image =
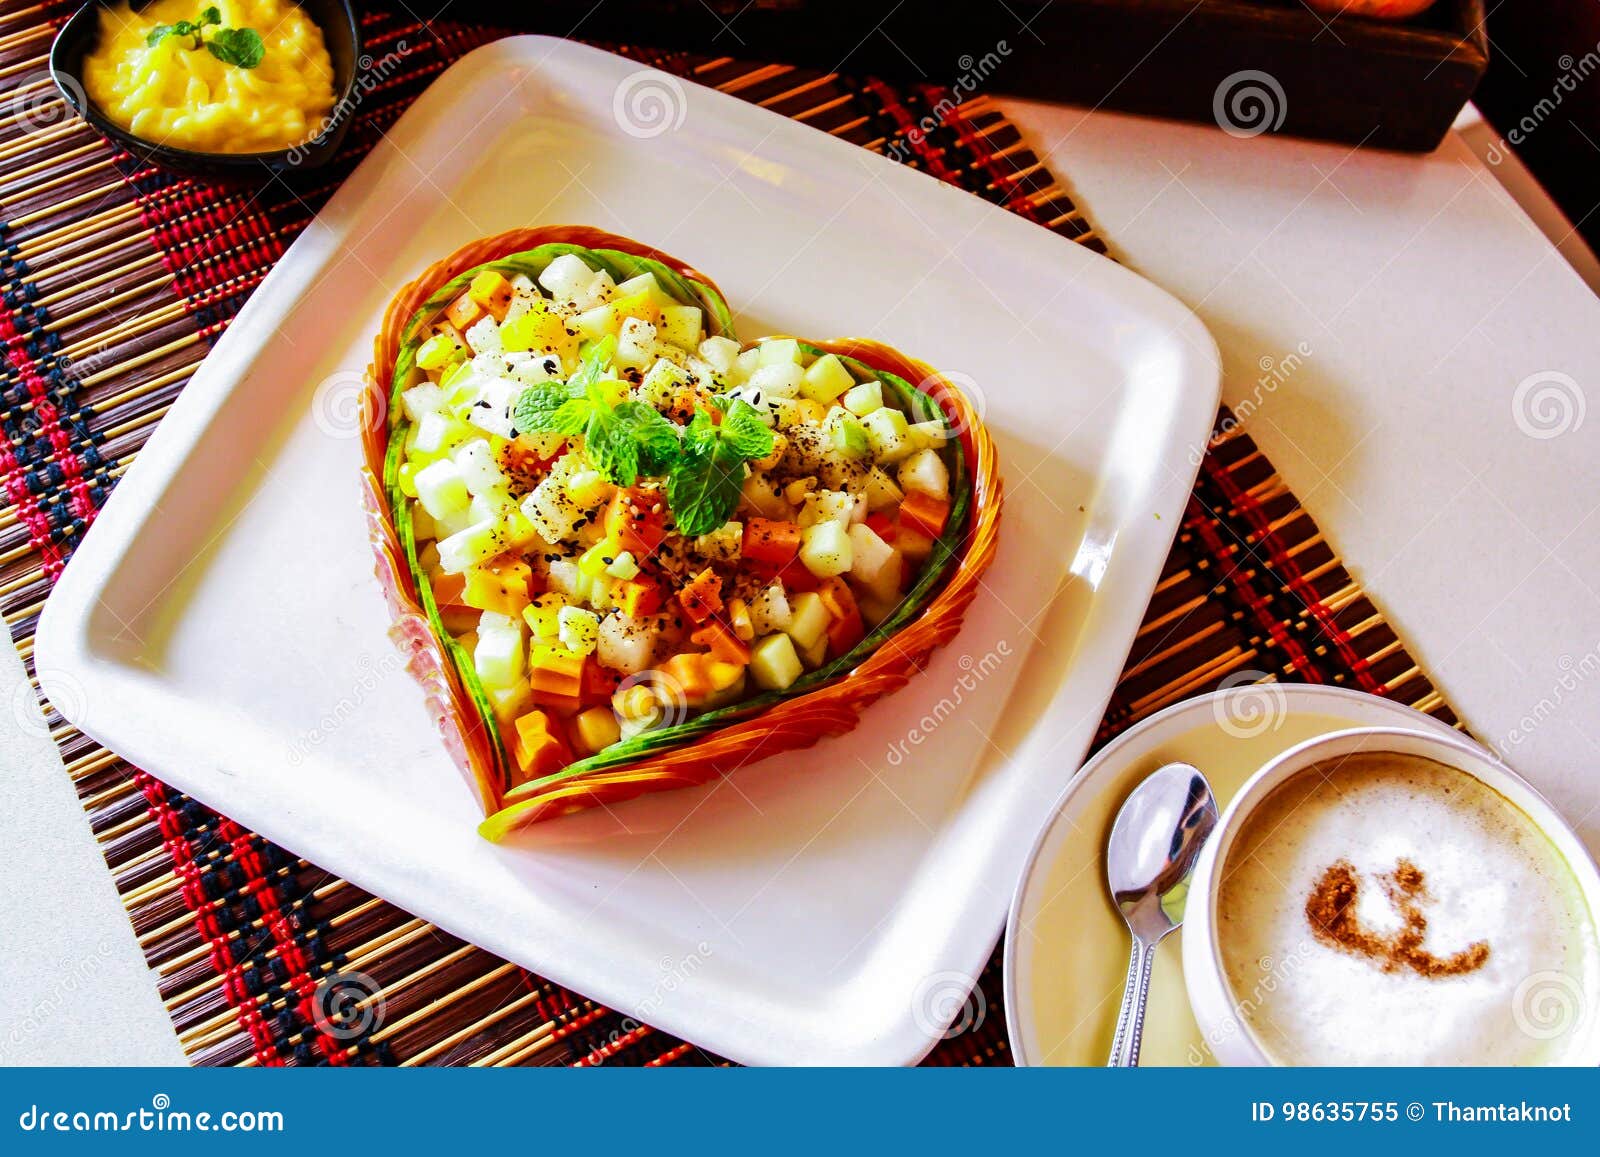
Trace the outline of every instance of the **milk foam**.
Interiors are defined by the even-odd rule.
[[[1600,943],[1592,916],[1571,867],[1527,815],[1503,796],[1467,774],[1416,756],[1370,752],[1311,767],[1278,788],[1250,814],[1229,852],[1218,894],[1218,942],[1240,1013],[1275,1060],[1289,1064],[1396,1065],[1556,1063],[1587,1028],[1600,996]],[[1489,952],[1481,967],[1456,975],[1427,977],[1408,967],[1391,967],[1317,938],[1307,917],[1306,901],[1329,866],[1344,860],[1354,867],[1361,885],[1356,910],[1363,927],[1380,935],[1396,932],[1403,922],[1379,880],[1407,859],[1425,875],[1426,950],[1445,957],[1487,940]]]

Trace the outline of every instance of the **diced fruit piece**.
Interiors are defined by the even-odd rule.
[[[770,366],[787,364],[800,365],[803,360],[803,354],[796,339],[786,338],[762,342],[757,348],[759,355],[759,366]]]
[[[585,658],[558,644],[535,643],[531,649],[529,676],[529,682],[535,693],[536,698],[542,695],[575,701],[581,696]]]
[[[472,436],[472,430],[467,424],[454,418],[443,412],[431,412],[423,416],[416,428],[416,439],[412,448],[418,453],[424,455],[435,455],[444,453]]]
[[[751,677],[761,689],[779,691],[787,689],[802,674],[803,669],[792,640],[787,634],[777,633],[762,638],[752,649],[749,671]]]
[[[737,638],[743,642],[750,642],[754,637],[754,631],[748,605],[745,600],[738,598],[728,600],[726,610],[729,627]]]
[[[883,407],[865,415],[861,420],[878,463],[887,464],[897,462],[909,455],[914,450],[904,415],[892,407]]]
[[[808,669],[816,669],[822,666],[826,659],[829,641],[825,632],[810,647],[795,647],[803,665]]]
[[[511,352],[523,352],[552,353],[565,358],[575,355],[579,339],[568,332],[564,320],[540,298],[530,305],[527,311],[514,319],[507,321],[501,328],[502,349]]]
[[[840,454],[850,459],[864,459],[871,453],[871,445],[864,428],[859,421],[841,411],[835,410],[841,417],[832,423],[831,429],[833,444]]]
[[[431,517],[441,519],[467,509],[471,496],[459,467],[450,459],[442,459],[414,473],[413,482],[419,502]]]
[[[694,706],[712,693],[709,671],[710,656],[701,653],[683,652],[670,657],[658,667],[659,677],[654,684],[658,697],[664,698],[667,706]]]
[[[507,480],[499,468],[487,440],[479,439],[459,447],[454,453],[453,457],[468,490],[475,496],[481,496],[492,491],[504,490]]]
[[[768,480],[753,474],[744,480],[741,490],[741,497],[743,501],[765,518],[776,520],[788,519],[790,512],[788,505]]]
[[[841,402],[845,409],[858,416],[863,416],[876,411],[883,406],[881,383],[875,380],[853,386],[843,395]]]
[[[462,356],[462,348],[446,334],[436,334],[429,338],[419,347],[416,357],[417,366],[424,370],[436,370],[441,369]]]
[[[445,393],[439,386],[430,382],[423,382],[402,393],[402,405],[407,418],[414,423],[420,422],[427,414],[438,412],[445,407]]]
[[[750,603],[750,612],[753,631],[759,635],[786,630],[792,613],[782,584],[772,584],[762,590]]]
[[[936,419],[928,421],[910,424],[908,430],[914,444],[921,448],[938,449],[945,445],[948,438],[948,431],[944,422]]]
[[[919,491],[908,494],[900,508],[899,515],[902,526],[909,526],[932,538],[937,538],[944,530],[949,514],[949,502]]]
[[[629,618],[636,620],[655,613],[662,607],[660,587],[650,578],[642,576],[619,582],[613,589],[613,598],[618,609]]]
[[[551,261],[537,278],[538,284],[547,290],[556,300],[571,301],[593,280],[594,271],[577,256],[569,253],[560,255]]]
[[[487,270],[474,277],[467,292],[471,298],[497,321],[504,317],[505,313],[511,302],[514,292],[510,282],[499,272]]]
[[[868,509],[872,511],[881,511],[898,505],[904,498],[903,491],[885,471],[875,466],[869,470],[864,484],[864,488]]]
[[[801,651],[813,646],[820,640],[824,639],[831,616],[821,598],[815,591],[797,594],[790,602],[790,619],[784,630]]]
[[[441,569],[448,573],[458,573],[500,552],[504,549],[494,521],[487,520],[474,523],[438,542]]]
[[[607,567],[613,564],[621,550],[615,540],[603,539],[592,547],[580,557],[578,564],[580,572],[591,579],[604,574]]]
[[[608,707],[594,707],[580,713],[576,718],[574,728],[578,740],[585,754],[594,754],[619,741],[621,737],[620,726],[613,711]]]
[[[848,532],[852,547],[853,559],[850,571],[853,578],[870,585],[895,555],[895,549],[866,524],[853,524]]]
[[[687,385],[688,379],[684,370],[665,359],[657,359],[637,387],[640,399],[651,405],[659,408],[668,404],[676,392]]]
[[[913,453],[901,463],[898,473],[899,482],[905,491],[919,493],[940,500],[947,500],[949,491],[949,476],[947,467],[937,451],[930,448],[923,448]]]
[[[642,622],[624,613],[613,613],[601,621],[596,654],[600,663],[609,668],[630,675],[638,673],[649,666],[658,632],[653,624]]]
[[[837,576],[825,580],[819,587],[818,594],[829,612],[831,617],[827,632],[830,657],[837,657],[848,652],[864,637],[864,624],[854,596],[845,580]]]
[[[523,618],[534,638],[535,642],[554,643],[559,637],[559,611],[568,604],[562,596],[554,593],[547,593],[536,597],[522,613]]]
[[[530,568],[525,562],[507,557],[487,561],[482,566],[471,568],[466,572],[462,598],[466,605],[510,616],[520,616],[529,603]]]
[[[740,352],[738,343],[732,339],[720,336],[707,337],[699,344],[698,354],[718,373],[725,374],[731,370]]]
[[[844,573],[850,569],[853,561],[853,550],[845,527],[835,521],[827,521],[805,528],[799,558],[808,571],[819,577],[827,577]]]
[[[615,358],[618,365],[641,369],[651,364],[655,359],[655,352],[657,331],[655,326],[648,322],[634,317],[626,317],[620,323],[618,343]]]
[[[921,529],[909,522],[903,522],[898,526],[894,544],[905,559],[912,562],[921,562],[931,555],[934,544],[934,538]]]
[[[801,396],[827,405],[832,403],[856,385],[854,378],[836,355],[826,354],[816,359],[806,370],[800,391]]]
[[[793,361],[761,365],[750,377],[745,388],[749,390],[757,391],[769,399],[788,399],[797,397],[803,380],[803,371]]]
[[[744,664],[750,661],[750,649],[732,633],[728,627],[714,619],[710,619],[690,635],[691,641],[708,648],[712,655],[721,662]]]
[[[511,687],[489,689],[485,692],[496,720],[503,724],[515,719],[526,711],[531,699],[531,692],[525,682],[520,681]]]
[[[848,528],[852,520],[855,501],[849,493],[843,491],[817,490],[807,495],[798,519],[800,526],[804,529],[825,522],[836,522]]]
[[[503,352],[498,322],[491,316],[484,316],[468,328],[464,335],[468,346],[476,357],[497,356]],[[474,369],[485,372],[499,367],[475,361]]]
[[[660,492],[635,489],[617,490],[605,512],[603,523],[606,537],[615,541],[621,550],[627,550],[638,561],[648,559],[658,547],[664,534],[663,514],[665,504]]]
[[[478,676],[485,686],[491,688],[502,688],[514,686],[521,681],[524,669],[524,653],[521,630],[517,627],[491,629],[480,625],[474,655],[474,663]]]
[[[742,523],[730,521],[713,531],[695,538],[695,551],[708,558],[725,561],[730,561],[740,556],[743,527]]]
[[[727,374],[731,382],[742,383],[762,364],[761,348],[753,347],[739,353]]]
[[[702,324],[702,312],[698,307],[683,305],[665,305],[660,310],[661,322],[659,335],[661,339],[686,351],[694,351],[699,347]]]
[[[459,295],[445,310],[445,319],[457,330],[463,333],[472,325],[485,316],[486,312],[482,305],[474,300],[468,290]]]
[[[513,754],[524,782],[553,774],[573,761],[572,753],[560,731],[546,711],[534,709],[516,719],[514,726]]]
[[[678,599],[686,614],[696,623],[701,623],[722,610],[723,604],[720,592],[720,580],[712,568],[707,567],[687,583],[678,593]]]
[[[599,617],[593,612],[583,608],[568,606],[558,611],[559,636],[560,642],[576,655],[587,655],[593,653],[597,646],[600,624]]]
[[[607,302],[614,297],[616,289],[615,282],[607,271],[601,270],[593,275],[585,286],[580,289],[574,301],[574,305],[581,310],[589,309]]]
[[[780,567],[786,565],[796,557],[801,545],[801,530],[793,523],[752,516],[744,524],[741,548],[741,554],[746,558]]]
[[[612,563],[606,567],[605,573],[617,579],[631,579],[638,575],[639,569],[631,553],[626,551],[621,551],[614,558]]]

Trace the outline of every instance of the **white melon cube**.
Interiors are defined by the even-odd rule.
[[[800,562],[813,574],[819,577],[829,577],[847,572],[853,564],[853,548],[845,527],[836,521],[826,521],[807,527],[802,533],[802,543],[799,553]]]
[[[778,632],[761,639],[752,649],[749,674],[758,686],[766,690],[786,690],[803,672],[803,667],[790,636]]]
[[[614,359],[619,365],[641,369],[655,361],[656,327],[638,318],[629,317],[622,320]]]
[[[503,346],[498,322],[491,316],[485,316],[469,327],[465,332],[464,336],[469,347],[475,355],[497,355],[502,352]]]
[[[504,549],[494,521],[486,520],[476,522],[438,542],[440,568],[447,573],[459,573],[499,553]]]
[[[662,407],[670,403],[676,390],[688,384],[688,374],[682,369],[664,359],[658,359],[644,376],[637,389],[639,399],[653,406]]]
[[[633,620],[615,611],[600,622],[596,653],[600,663],[609,668],[630,675],[645,670],[650,664],[659,631],[653,624]]]
[[[412,447],[420,454],[431,455],[445,452],[465,439],[469,432],[465,425],[440,410],[423,415],[416,427],[416,437]]]
[[[504,491],[508,481],[497,464],[494,453],[487,440],[480,439],[461,446],[454,452],[453,457],[468,491],[477,498],[493,491]]]
[[[698,307],[672,304],[661,307],[661,339],[680,349],[693,352],[699,347],[702,328],[702,312]]]
[[[945,422],[935,419],[928,421],[910,424],[908,430],[914,444],[920,448],[939,449],[946,443],[948,431]]]
[[[413,423],[420,422],[426,415],[444,410],[446,397],[442,388],[432,382],[423,382],[402,393],[402,404],[405,415]]]
[[[847,527],[851,523],[855,502],[848,492],[829,490],[816,490],[807,494],[798,518],[798,525],[804,528],[827,522],[835,522]]]
[[[522,681],[525,669],[525,658],[521,632],[519,628],[499,629],[485,629],[480,623],[474,655],[474,664],[480,679],[487,688],[512,688]]]
[[[719,374],[726,374],[732,369],[740,353],[740,348],[737,342],[729,338],[721,336],[712,336],[702,341],[698,348],[698,355]]]
[[[550,262],[538,277],[538,284],[547,290],[553,298],[563,301],[574,301],[594,278],[595,272],[574,254],[563,254]]]
[[[788,627],[791,617],[791,608],[783,587],[780,583],[772,583],[749,601],[748,609],[754,634],[761,635],[782,631]]]
[[[521,504],[522,513],[528,518],[541,538],[552,543],[559,542],[572,534],[574,524],[581,513],[579,505],[570,498],[565,489],[567,477],[564,472],[551,471],[535,488]]]
[[[904,493],[887,472],[874,465],[869,471],[864,482],[864,491],[867,507],[870,511],[875,512],[897,506],[904,500]]]
[[[853,386],[842,396],[841,403],[845,409],[859,417],[874,412],[883,406],[881,383],[875,380]]]
[[[802,592],[792,601],[790,621],[783,630],[792,639],[799,650],[804,651],[814,646],[820,640],[824,639],[831,616],[826,606],[815,592]]]
[[[565,606],[558,613],[559,639],[562,644],[579,655],[587,655],[593,653],[597,645],[600,628],[600,619],[594,612],[580,607]]]
[[[900,461],[910,455],[915,448],[908,433],[908,426],[903,414],[899,411],[890,407],[883,407],[866,414],[861,419],[875,458],[881,464],[890,464]]]
[[[748,380],[747,388],[759,391],[767,397],[788,399],[798,397],[804,374],[799,365],[788,363],[765,364],[757,368]]]
[[[848,532],[851,543],[853,557],[850,572],[851,576],[864,583],[871,583],[896,554],[894,547],[885,541],[875,532],[864,524],[853,524]]]
[[[947,467],[937,451],[926,447],[914,452],[901,463],[898,473],[899,484],[908,492],[919,492],[941,500],[949,497],[949,476]]]
[[[776,339],[763,342],[758,348],[759,354],[759,365],[770,366],[785,364],[800,365],[803,360],[803,354],[796,339]]]
[[[444,519],[467,508],[471,500],[471,495],[459,467],[450,459],[440,459],[416,473],[413,480],[418,499],[427,513],[435,519]]]
[[[800,389],[802,396],[826,405],[830,404],[845,394],[856,385],[854,378],[836,355],[825,354],[814,361],[804,372],[804,379]]]

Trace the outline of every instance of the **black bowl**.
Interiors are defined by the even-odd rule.
[[[321,29],[334,71],[335,106],[323,131],[309,140],[282,150],[251,153],[225,153],[188,150],[146,140],[113,124],[88,99],[82,79],[82,63],[98,38],[98,11],[112,0],[90,0],[64,24],[53,42],[49,63],[54,82],[69,105],[98,132],[142,160],[181,173],[216,178],[248,178],[263,169],[270,174],[315,167],[331,159],[347,131],[354,109],[361,38],[358,20],[350,0],[296,0]],[[144,6],[135,0],[135,9]]]

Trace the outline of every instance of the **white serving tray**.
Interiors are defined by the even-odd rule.
[[[417,101],[262,283],[141,453],[62,576],[38,629],[38,665],[46,691],[86,733],[163,779],[301,855],[461,937],[731,1059],[757,1063],[906,1063],[934,1045],[991,952],[1033,835],[1089,744],[1178,524],[1219,394],[1218,354],[1203,326],[1172,298],[1112,262],[963,192],[765,110],[571,42],[523,36],[482,47],[452,67]],[[386,300],[425,265],[473,238],[532,223],[589,223],[646,241],[695,264],[724,288],[745,334],[878,337],[973,382],[996,437],[1007,489],[999,555],[962,633],[907,690],[873,707],[853,735],[753,765],[714,786],[653,797],[541,826],[498,848],[474,834],[479,815],[391,648],[359,503],[352,403]]]

